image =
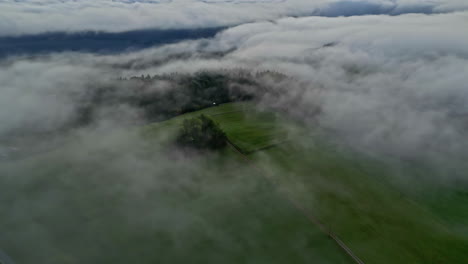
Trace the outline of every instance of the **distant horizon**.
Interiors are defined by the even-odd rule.
[[[219,27],[217,28],[181,29],[146,29],[121,32],[90,31],[74,32],[52,32],[14,36],[0,36],[0,58],[9,56],[22,55],[44,55],[56,52],[65,52],[69,51],[78,52],[86,52],[104,54],[113,54],[121,52],[129,52],[160,45],[175,43],[181,41],[213,37],[226,27]]]

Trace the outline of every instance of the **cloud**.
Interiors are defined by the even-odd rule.
[[[250,22],[275,19],[286,16],[305,16],[309,15],[326,16],[344,16],[378,14],[386,14],[397,15],[407,13],[435,13],[461,11],[468,9],[468,4],[461,0],[416,1],[410,0],[363,0],[355,1],[319,0],[287,0],[283,1],[269,0],[203,0],[116,1],[103,0],[65,1],[52,0],[42,1],[24,1],[2,0],[0,4],[0,35],[34,34],[55,31],[67,32],[86,31],[103,31],[118,32],[152,28],[165,29],[229,26]]]
[[[62,123],[73,113],[76,94],[82,94],[90,83],[105,82],[120,76],[128,77],[135,75],[180,72],[194,72],[207,69],[211,70],[244,68],[253,71],[274,70],[286,73],[298,80],[288,83],[267,82],[272,94],[264,97],[263,104],[287,110],[296,117],[312,124],[318,123],[336,133],[336,138],[347,142],[359,149],[411,158],[423,155],[451,158],[460,156],[468,150],[466,139],[468,84],[468,34],[466,30],[467,12],[426,15],[416,14],[393,16],[380,15],[330,18],[322,17],[286,18],[268,22],[249,23],[224,30],[212,39],[194,40],[116,55],[100,55],[81,53],[69,53],[53,54],[32,59],[25,57],[10,57],[1,64],[0,81],[4,84],[0,89],[1,98],[0,109],[2,124],[0,130],[37,124],[53,125]]]
[[[66,52],[35,56],[12,56],[0,60],[0,160],[6,147],[23,147],[29,151],[42,151],[41,144],[45,142],[47,150],[59,145],[58,152],[51,151],[32,159],[1,161],[0,172],[10,177],[2,177],[9,208],[4,239],[9,248],[27,250],[29,254],[16,253],[21,258],[33,261],[67,253],[93,260],[113,255],[95,251],[95,247],[73,247],[74,251],[63,250],[61,240],[53,240],[64,235],[61,223],[70,223],[73,228],[88,220],[92,228],[71,236],[82,245],[93,245],[88,241],[108,242],[104,234],[123,229],[108,224],[116,219],[124,219],[123,227],[139,234],[122,241],[143,240],[148,234],[146,226],[152,231],[169,230],[170,240],[191,244],[186,231],[197,225],[205,226],[201,231],[230,250],[233,243],[222,228],[214,229],[198,215],[165,202],[166,192],[180,196],[188,203],[212,194],[210,200],[219,200],[222,193],[236,193],[251,199],[258,189],[254,183],[247,189],[245,185],[225,184],[210,180],[221,173],[229,173],[227,179],[242,177],[252,180],[247,169],[239,173],[240,164],[222,159],[225,163],[217,169],[210,166],[212,159],[202,164],[177,152],[171,156],[157,144],[150,144],[139,135],[127,133],[128,122],[139,120],[138,109],[119,103],[99,109],[98,122],[89,127],[77,129],[55,141],[38,132],[61,133],[60,128],[76,116],[77,107],[92,93],[92,88],[120,85],[116,78],[135,75],[243,68],[252,71],[275,70],[292,76],[284,82],[263,78],[263,83],[270,91],[260,99],[259,107],[273,107],[281,110],[312,128],[319,127],[336,141],[380,157],[413,160],[421,158],[430,160],[430,166],[443,172],[444,181],[466,180],[466,169],[454,173],[446,167],[466,168],[468,119],[468,33],[467,29],[468,12],[462,11],[463,1],[375,1],[346,3],[336,2],[328,8],[295,10],[292,1],[273,3],[252,4],[249,14],[240,14],[250,3],[192,3],[201,9],[173,11],[183,15],[169,22],[154,14],[170,14],[171,6],[183,1],[158,3],[154,1],[125,2],[81,1],[77,2],[61,1],[1,1],[0,27],[16,34],[58,30],[100,29],[114,31],[153,26],[159,27],[192,26],[217,25],[267,19],[287,14],[306,12],[316,13],[313,17],[288,18],[248,23],[223,30],[212,38],[191,40],[119,54],[99,54],[80,52]],[[96,16],[85,22],[86,14],[97,13],[112,10],[123,16],[119,20],[103,14],[103,23],[96,23]],[[105,201],[101,211],[85,210],[96,201]],[[229,207],[223,199],[223,206],[227,211],[238,207],[240,199],[233,199]],[[205,20],[202,15],[217,11],[218,17]],[[19,190],[35,190],[29,196],[17,196]],[[368,14],[391,14],[342,17],[337,15]],[[75,13],[63,10],[68,4],[74,5]],[[4,135],[24,136],[18,142]],[[42,179],[52,179],[58,185],[50,185]],[[163,84],[153,89],[167,89]],[[310,7],[310,1],[304,3],[303,7]],[[15,13],[21,5],[23,12]],[[407,12],[431,14],[402,14]],[[38,237],[43,242],[37,247]]]
[[[129,130],[117,123],[104,122],[104,117],[97,126],[74,130],[71,135],[62,139],[53,147],[34,157],[16,160],[0,161],[1,187],[3,197],[2,204],[8,214],[1,221],[3,227],[0,245],[18,263],[77,261],[108,263],[130,262],[136,259],[159,261],[162,254],[168,259],[190,258],[197,252],[200,241],[213,241],[224,254],[232,254],[233,245],[238,246],[239,241],[233,241],[232,234],[214,215],[224,215],[229,216],[263,193],[258,187],[258,181],[242,162],[224,158],[218,153],[207,153],[203,155],[190,155],[174,148],[163,147],[167,140],[161,140],[169,130],[153,134],[152,140],[147,140],[134,130]],[[253,231],[259,230],[257,226],[258,218],[253,217],[244,221],[253,225]],[[1,263],[8,263],[9,258],[0,252]],[[156,254],[140,255],[143,247]],[[96,251],[96,244],[111,245]],[[246,232],[251,239],[256,239],[250,232]],[[115,254],[116,248],[125,254]],[[121,239],[124,243],[115,241],[114,237]],[[220,174],[227,176],[220,180]],[[207,204],[207,200],[216,202]]]
[[[468,13],[430,15],[374,16],[328,18],[319,17],[297,18],[287,18],[271,22],[246,24],[223,31],[215,39],[206,41],[203,52],[212,50],[231,51],[221,59],[203,59],[194,57],[190,59],[176,60],[154,67],[129,69],[128,74],[138,74],[145,71],[156,72],[186,71],[191,72],[201,69],[238,68],[243,67],[253,71],[272,69],[292,75],[302,81],[296,84],[286,83],[270,84],[271,89],[280,91],[280,98],[266,99],[265,103],[288,109],[305,120],[317,121],[336,132],[342,138],[359,148],[395,155],[410,157],[425,155],[456,157],[467,151],[466,138],[466,116],[468,109],[464,103],[468,98],[468,76],[468,35],[465,29]],[[309,116],[308,109],[319,105],[322,113],[318,116]]]
[[[427,153],[441,151],[456,153],[464,152],[468,149],[465,144],[466,130],[460,130],[460,123],[467,122],[454,117],[468,112],[465,103],[468,98],[468,75],[468,35],[465,29],[467,13],[437,15],[371,16],[347,18],[320,18],[316,17],[295,19],[290,18],[271,23],[247,25],[227,30],[217,37],[219,47],[234,45],[239,48],[228,56],[233,63],[241,62],[254,68],[273,69],[293,75],[310,82],[310,86],[301,99],[301,104],[305,109],[313,103],[321,106],[322,113],[319,118],[323,125],[332,128],[353,143],[365,148],[380,149],[401,155],[418,155],[423,148]],[[288,97],[288,89],[280,87],[284,97]]]
[[[223,184],[209,180],[222,173],[236,174],[225,178],[243,177],[252,180],[248,171],[238,173],[239,164],[225,159],[219,171],[209,165],[213,160],[200,164],[200,160],[192,160],[180,153],[170,154],[158,144],[150,144],[138,135],[128,133],[129,121],[139,120],[138,110],[123,104],[111,104],[99,110],[97,123],[60,136],[57,142],[48,138],[47,132],[52,133],[75,117],[77,108],[92,92],[96,86],[105,87],[118,85],[117,77],[150,74],[243,68],[252,71],[274,70],[286,73],[292,77],[284,81],[263,79],[263,85],[270,90],[259,101],[259,107],[273,107],[281,110],[312,128],[322,128],[330,138],[358,150],[374,154],[387,160],[397,159],[430,161],[428,167],[439,171],[437,182],[460,184],[460,180],[466,181],[466,170],[453,170],[466,167],[468,118],[468,33],[466,29],[468,11],[442,14],[375,15],[348,17],[318,17],[285,18],[272,21],[249,23],[224,30],[212,38],[192,40],[120,54],[98,54],[78,52],[55,53],[38,56],[12,56],[0,61],[0,160],[6,148],[14,147],[34,152],[60,147],[31,159],[1,161],[0,172],[11,177],[2,177],[6,195],[11,203],[6,224],[8,231],[4,236],[10,252],[27,247],[28,254],[17,254],[19,259],[47,259],[60,253],[92,259],[111,255],[81,247],[72,252],[63,250],[56,237],[63,237],[62,222],[74,227],[93,218],[97,219],[87,231],[73,236],[75,241],[96,241],[96,235],[119,230],[139,230],[142,239],[148,234],[147,230],[168,230],[171,241],[186,241],[187,229],[204,222],[197,213],[187,213],[185,206],[177,208],[161,199],[168,193],[179,196],[188,203],[215,193],[210,199],[231,190],[251,199],[258,189],[253,182],[246,193],[245,185]],[[231,250],[229,236],[224,236],[225,229],[212,229],[209,220],[202,231]],[[102,211],[87,211],[86,207],[95,204],[95,200],[107,203]],[[18,196],[17,189],[38,190],[27,196]],[[126,223],[116,228],[108,224],[116,219],[124,219]],[[231,208],[223,204],[227,211],[237,207],[239,199],[232,199]],[[58,185],[44,184],[52,178]],[[103,237],[97,237],[102,244],[108,241]],[[41,247],[36,247],[38,237],[42,240]],[[154,89],[167,89],[162,85],[155,85]],[[51,212],[43,223],[44,212]],[[5,136],[22,137],[19,141]]]

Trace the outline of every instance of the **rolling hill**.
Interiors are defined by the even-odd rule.
[[[1,227],[0,248],[18,263],[188,263],[236,263],[356,263],[344,249],[349,249],[364,263],[463,263],[468,257],[468,240],[465,218],[459,212],[466,212],[467,196],[462,193],[442,192],[438,197],[410,196],[390,181],[393,172],[391,166],[336,144],[322,131],[297,124],[278,113],[258,110],[251,102],[225,104],[182,115],[166,121],[148,125],[142,128],[126,129],[81,131],[62,146],[51,151],[11,161],[0,163],[1,208],[5,212],[0,220]],[[226,133],[231,144],[221,151],[205,153],[174,149],[171,143],[183,119],[204,113],[216,121]],[[336,237],[344,244],[345,248],[330,237]],[[451,209],[443,205],[450,198]]]

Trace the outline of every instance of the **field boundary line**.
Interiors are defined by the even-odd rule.
[[[207,114],[210,116],[217,116],[226,114],[239,112],[243,112],[243,110],[232,110],[234,111],[219,112],[220,113]]]
[[[247,155],[242,152],[243,151],[228,139],[227,140],[228,145],[232,148],[243,157],[244,160],[248,163],[255,169],[266,179],[275,186],[276,186],[279,192],[282,193],[285,198],[299,211],[311,222],[316,225],[319,229],[329,237],[351,258],[358,264],[365,264],[339,237],[322,223],[316,216],[311,213],[304,207],[299,203],[290,197],[285,190],[283,190],[277,186],[271,176],[262,169],[255,164],[253,162]]]

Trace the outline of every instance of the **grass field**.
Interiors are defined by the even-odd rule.
[[[93,132],[78,136],[62,147],[40,155],[0,163],[0,206],[2,210],[0,246],[16,263],[114,263],[349,263],[353,263],[332,242],[276,191],[275,187],[257,175],[238,153],[229,148],[217,153],[172,153],[169,142],[181,118],[146,127],[144,131],[145,139],[140,138],[137,131],[116,131],[112,134]],[[264,140],[251,145],[265,144]],[[213,107],[206,112],[218,110]]]
[[[231,103],[205,109],[197,112],[189,113],[161,123],[146,127],[148,131],[156,131],[164,126],[164,131],[169,126],[173,126],[181,123],[183,119],[202,114],[207,115],[214,119],[229,136],[230,141],[241,149],[243,153],[250,153],[276,145],[285,141],[288,137],[288,132],[282,127],[278,125],[281,124],[280,117],[271,112],[263,112],[255,111],[252,104],[244,102],[245,103]]]
[[[354,263],[336,244],[304,216],[288,199],[293,200],[314,215],[341,239],[366,263],[465,263],[468,258],[467,196],[461,187],[457,192],[441,192],[430,196],[410,196],[388,181],[393,172],[386,165],[331,144],[325,136],[318,133],[303,133],[304,128],[293,125],[274,113],[256,110],[251,103],[233,103],[186,114],[164,122],[149,125],[135,131],[117,131],[109,135],[93,134],[75,138],[69,144],[50,152],[15,161],[0,163],[0,207],[4,213],[0,221],[0,248],[19,263],[304,263]],[[214,153],[173,153],[171,143],[183,119],[204,113],[218,122],[229,138],[248,158],[250,162],[230,147]]]
[[[365,263],[464,263],[468,256],[468,241],[466,237],[454,232],[424,204],[411,199],[384,182],[375,174],[362,168],[366,165],[359,164],[357,160],[349,160],[337,153],[319,145],[306,150],[292,146],[280,146],[254,155],[257,162],[267,167],[278,180],[280,185],[288,190],[291,196],[317,215],[327,226],[341,237]],[[277,165],[273,170],[272,163]]]
[[[330,143],[326,136],[317,133],[307,136],[300,134],[288,135],[287,131],[291,131],[290,123],[287,130],[277,124],[285,124],[283,120],[270,113],[256,112],[248,103],[243,105],[231,104],[209,109],[204,112],[220,123],[231,141],[274,178],[277,186],[315,215],[341,238],[365,263],[466,263],[468,256],[468,195],[461,186],[458,190],[441,188],[424,190],[415,195],[391,183],[392,174],[400,173],[407,177],[415,176],[409,174],[435,174],[423,168],[407,168],[402,171],[380,162],[338,147]]]

